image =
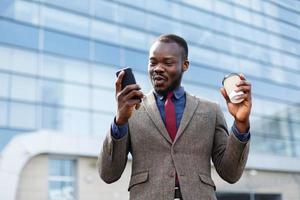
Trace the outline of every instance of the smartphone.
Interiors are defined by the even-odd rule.
[[[122,91],[127,85],[136,84],[136,81],[133,73],[131,68],[127,67],[129,68],[124,68],[119,70],[119,71],[116,72],[116,76],[118,77],[118,76],[121,71],[125,71],[125,74],[122,81]]]

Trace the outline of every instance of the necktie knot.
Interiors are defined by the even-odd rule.
[[[166,100],[172,100],[172,97],[175,95],[173,94],[175,93],[172,92],[168,93]]]

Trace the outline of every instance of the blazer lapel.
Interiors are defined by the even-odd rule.
[[[159,131],[168,142],[172,144],[172,141],[170,137],[162,120],[159,110],[158,110],[154,94],[152,92],[148,94],[147,93],[146,98],[144,98],[142,103],[151,119]]]
[[[176,135],[174,142],[175,143],[184,131],[187,126],[192,118],[195,112],[198,105],[198,101],[197,99],[186,92],[186,103],[182,118]]]

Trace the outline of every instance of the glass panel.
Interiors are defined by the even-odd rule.
[[[11,69],[14,71],[23,73],[36,75],[37,74],[38,62],[38,58],[37,54],[32,52],[19,50],[15,49],[14,51],[13,49],[12,61],[11,65],[12,63]]]
[[[82,134],[86,135],[90,133],[90,117],[88,112],[79,111],[75,110],[68,109],[64,109],[63,112],[63,129],[64,133],[69,134]]]
[[[53,53],[58,54],[69,56],[82,59],[88,59],[89,57],[89,42],[86,40],[69,36],[61,34],[48,31],[45,31],[44,38],[44,47],[45,51]]]
[[[93,89],[92,96],[92,107],[93,109],[101,111],[114,112],[116,108],[116,103],[114,90],[109,91],[105,90]]]
[[[1,46],[0,47],[0,61],[1,59],[0,65],[0,69],[11,70],[12,61],[13,59],[12,60],[13,54],[13,48],[8,48]]]
[[[41,102],[49,104],[54,104],[58,105],[58,104],[62,105],[63,101],[63,83],[52,81],[44,80],[40,80],[39,83],[38,98]]]
[[[36,79],[18,76],[12,76],[11,84],[12,82],[11,89],[11,97],[15,99],[32,101],[36,101],[36,93],[37,83]]]
[[[121,43],[123,46],[127,46],[139,49],[146,49],[147,47],[147,37],[144,33],[130,29],[125,28],[121,28],[123,29],[120,29],[120,39]]]
[[[9,97],[9,75],[4,73],[0,73],[0,97],[7,98]]]
[[[131,68],[143,71],[146,71],[147,69],[148,57],[148,53],[140,52],[127,49],[122,49],[122,52],[124,56],[122,60],[122,66],[131,67]]]
[[[35,129],[36,127],[36,107],[32,105],[23,103],[17,103],[11,102],[10,104],[10,108],[9,123],[10,127],[14,128],[18,128]],[[24,117],[24,115],[26,112],[26,117]]]
[[[72,10],[83,13],[89,13],[89,10],[90,0],[74,0],[70,1],[52,0],[40,0],[48,4],[51,4],[56,6],[61,7]]]
[[[12,18],[10,17],[13,17],[14,13],[14,3],[16,2],[9,0],[1,0],[0,3],[0,16],[8,17]]]
[[[62,129],[62,117],[61,108],[53,107],[43,106],[42,109],[42,121],[41,128],[43,129],[60,130]]]
[[[104,137],[110,129],[111,123],[113,122],[114,116],[115,115],[111,115],[100,113],[94,113],[93,116],[93,134],[98,135],[100,135]]]
[[[114,24],[100,21],[96,20],[92,20],[91,23],[91,36],[96,39],[98,40],[102,40],[107,42],[111,42],[117,44],[119,44],[120,39],[119,36],[119,31],[120,27]]]
[[[21,21],[27,22],[31,23],[35,25],[38,25],[39,21],[39,7],[37,4],[23,1],[13,1],[15,2],[14,15],[16,20]]]
[[[0,19],[0,31],[1,33],[0,42],[16,45],[22,46],[24,47],[37,49],[38,47],[38,29],[36,28],[11,22]]]
[[[90,101],[89,103],[90,97],[90,88],[88,87],[76,85],[66,84],[64,86],[64,105],[69,106],[80,108],[86,108],[86,109],[90,108]]]
[[[74,61],[70,60],[65,60],[65,70],[64,77],[65,75],[65,80],[75,82],[83,83],[88,84],[89,82],[89,64],[85,62]]]
[[[47,7],[42,7],[41,12],[41,18],[42,22],[41,22],[43,26],[59,30],[65,31],[71,33],[75,33],[79,35],[88,36],[89,32],[88,22],[88,18],[80,16],[63,11],[59,11],[59,10]]]
[[[103,86],[113,88],[115,87],[116,75],[117,74],[115,74],[118,69],[117,68],[100,65],[94,65],[92,69],[92,74],[91,72],[92,78],[92,84],[96,86]]]
[[[94,13],[96,17],[98,17],[113,21],[115,21],[117,17],[117,6],[119,6],[115,3],[110,2],[106,1],[95,1],[94,3],[95,9],[95,13]]]
[[[63,79],[64,69],[64,64],[65,66],[64,59],[63,59],[56,57],[47,55],[43,55],[42,58],[42,64],[40,67],[40,74],[43,78],[44,77],[59,79]]]
[[[125,24],[131,26],[142,28],[145,28],[146,20],[146,16],[145,12],[139,11],[135,9],[129,8],[130,7],[119,6],[118,11],[118,21],[123,24]],[[163,2],[164,1],[160,1],[159,3],[161,7],[161,5]],[[151,2],[151,4],[155,4],[155,0],[154,2]],[[154,8],[158,8],[160,7],[156,7]]]
[[[61,181],[50,181],[49,184],[49,200],[75,200],[75,188],[74,183],[63,182]]]
[[[7,126],[8,122],[8,103],[5,101],[0,101],[0,126]]]
[[[116,66],[120,66],[120,48],[116,46],[108,45],[106,44],[96,43],[95,52],[95,59],[96,61],[108,64],[111,64]]]
[[[75,200],[76,196],[74,195],[76,194],[75,187],[76,189],[75,182],[76,184],[75,175],[76,164],[75,160],[59,159],[50,159],[49,162],[49,184],[48,182],[49,188],[49,199],[54,200]]]

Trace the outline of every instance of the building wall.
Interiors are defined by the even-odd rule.
[[[17,193],[16,198],[16,200],[47,200],[48,198],[48,156],[46,155],[38,155],[29,161],[24,167],[20,175],[20,179]]]
[[[300,200],[300,173],[293,173],[273,171],[263,171],[246,169],[240,180],[234,184],[230,184],[221,179],[213,167],[212,169],[212,176],[217,188],[217,192],[222,193],[251,193],[274,194],[281,194],[283,200]],[[76,187],[78,200],[113,200],[111,199],[126,200],[129,198],[129,194],[127,190],[131,172],[131,163],[129,160],[121,178],[116,182],[111,184],[107,184],[100,179],[97,168],[97,158],[93,157],[76,157],[77,165],[76,170],[77,178]],[[17,196],[17,200],[47,200],[48,198],[48,155],[38,155],[29,161],[24,168],[21,175]]]

